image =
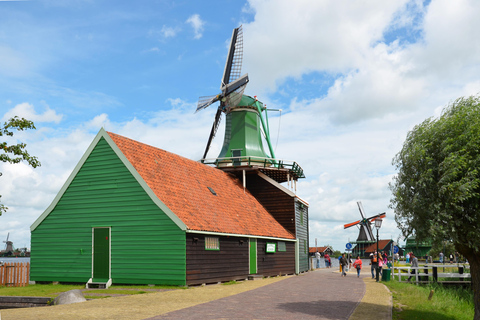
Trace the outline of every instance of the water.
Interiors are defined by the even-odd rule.
[[[338,257],[331,257],[331,260],[332,268],[339,268],[339,261]],[[362,261],[362,270],[366,268],[366,267],[370,267],[370,259],[361,259]],[[320,259],[320,268],[325,268],[325,260],[322,256]],[[314,267],[315,268],[317,267],[317,263],[315,258],[313,259]],[[356,260],[352,258],[352,263]]]
[[[21,263],[30,262],[30,257],[17,257],[19,258],[11,257],[0,257],[0,262],[7,263],[16,262]]]

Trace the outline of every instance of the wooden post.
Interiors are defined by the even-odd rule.
[[[432,269],[433,274],[433,278],[434,282],[437,282],[438,280],[438,271],[436,266],[433,266]]]
[[[434,293],[434,290],[431,290],[428,298],[429,302],[432,298]]]
[[[462,276],[464,272],[464,268],[463,266],[459,266],[458,268],[460,276],[461,274]],[[464,281],[464,278],[462,277],[460,277],[460,281]]]

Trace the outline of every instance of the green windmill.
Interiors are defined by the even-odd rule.
[[[292,179],[296,180],[304,177],[302,169],[295,163],[287,163],[276,159],[270,138],[268,120],[266,115],[267,110],[263,103],[253,97],[243,94],[249,79],[247,74],[241,75],[241,71],[243,56],[243,36],[242,25],[233,31],[220,88],[221,92],[217,95],[201,97],[198,102],[196,112],[206,108],[215,103],[220,101],[203,157],[202,162],[215,165],[225,170],[249,167],[261,168],[262,172],[284,169],[285,174],[277,174],[275,180],[282,182]],[[226,114],[226,123],[224,140],[222,148],[217,158],[213,160],[206,159],[212,141],[220,125],[222,114]],[[263,137],[268,147],[268,153],[264,150]],[[274,175],[270,172],[269,176]]]

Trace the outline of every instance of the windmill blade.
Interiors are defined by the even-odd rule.
[[[205,159],[209,150],[211,143],[218,129],[220,123],[222,111],[222,109],[223,108],[219,107],[215,116],[215,118],[211,131],[206,147],[203,157],[203,159]]]
[[[195,113],[206,108],[212,104],[218,101],[219,101],[221,95],[216,95],[212,96],[206,96],[200,97],[198,103],[197,102],[197,107]]]
[[[386,217],[386,213],[384,212],[385,213],[381,213],[371,217],[370,217],[366,219],[370,221],[368,222],[373,222],[377,219],[380,218],[382,219]]]
[[[248,74],[246,74],[241,77],[237,79],[226,85],[225,85],[221,88],[222,92],[222,95],[225,97],[237,90],[241,87],[243,86],[244,88],[249,81]]]
[[[357,203],[362,219],[365,219],[365,216],[363,206],[361,202],[362,201],[358,201]]]
[[[241,99],[242,99],[243,95],[244,92],[246,87],[246,82],[244,85],[238,88],[234,91],[227,95],[223,104],[228,108],[235,107],[239,104]]]
[[[362,220],[360,220],[350,223],[344,225],[344,229],[351,227],[360,223]]]
[[[222,87],[237,79],[241,74],[241,70],[243,59],[243,29],[241,25],[240,27],[233,29],[232,36],[228,53],[221,86]]]

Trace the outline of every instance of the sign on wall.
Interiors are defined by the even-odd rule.
[[[267,243],[266,246],[266,252],[269,253],[275,253],[276,251],[276,243]]]

